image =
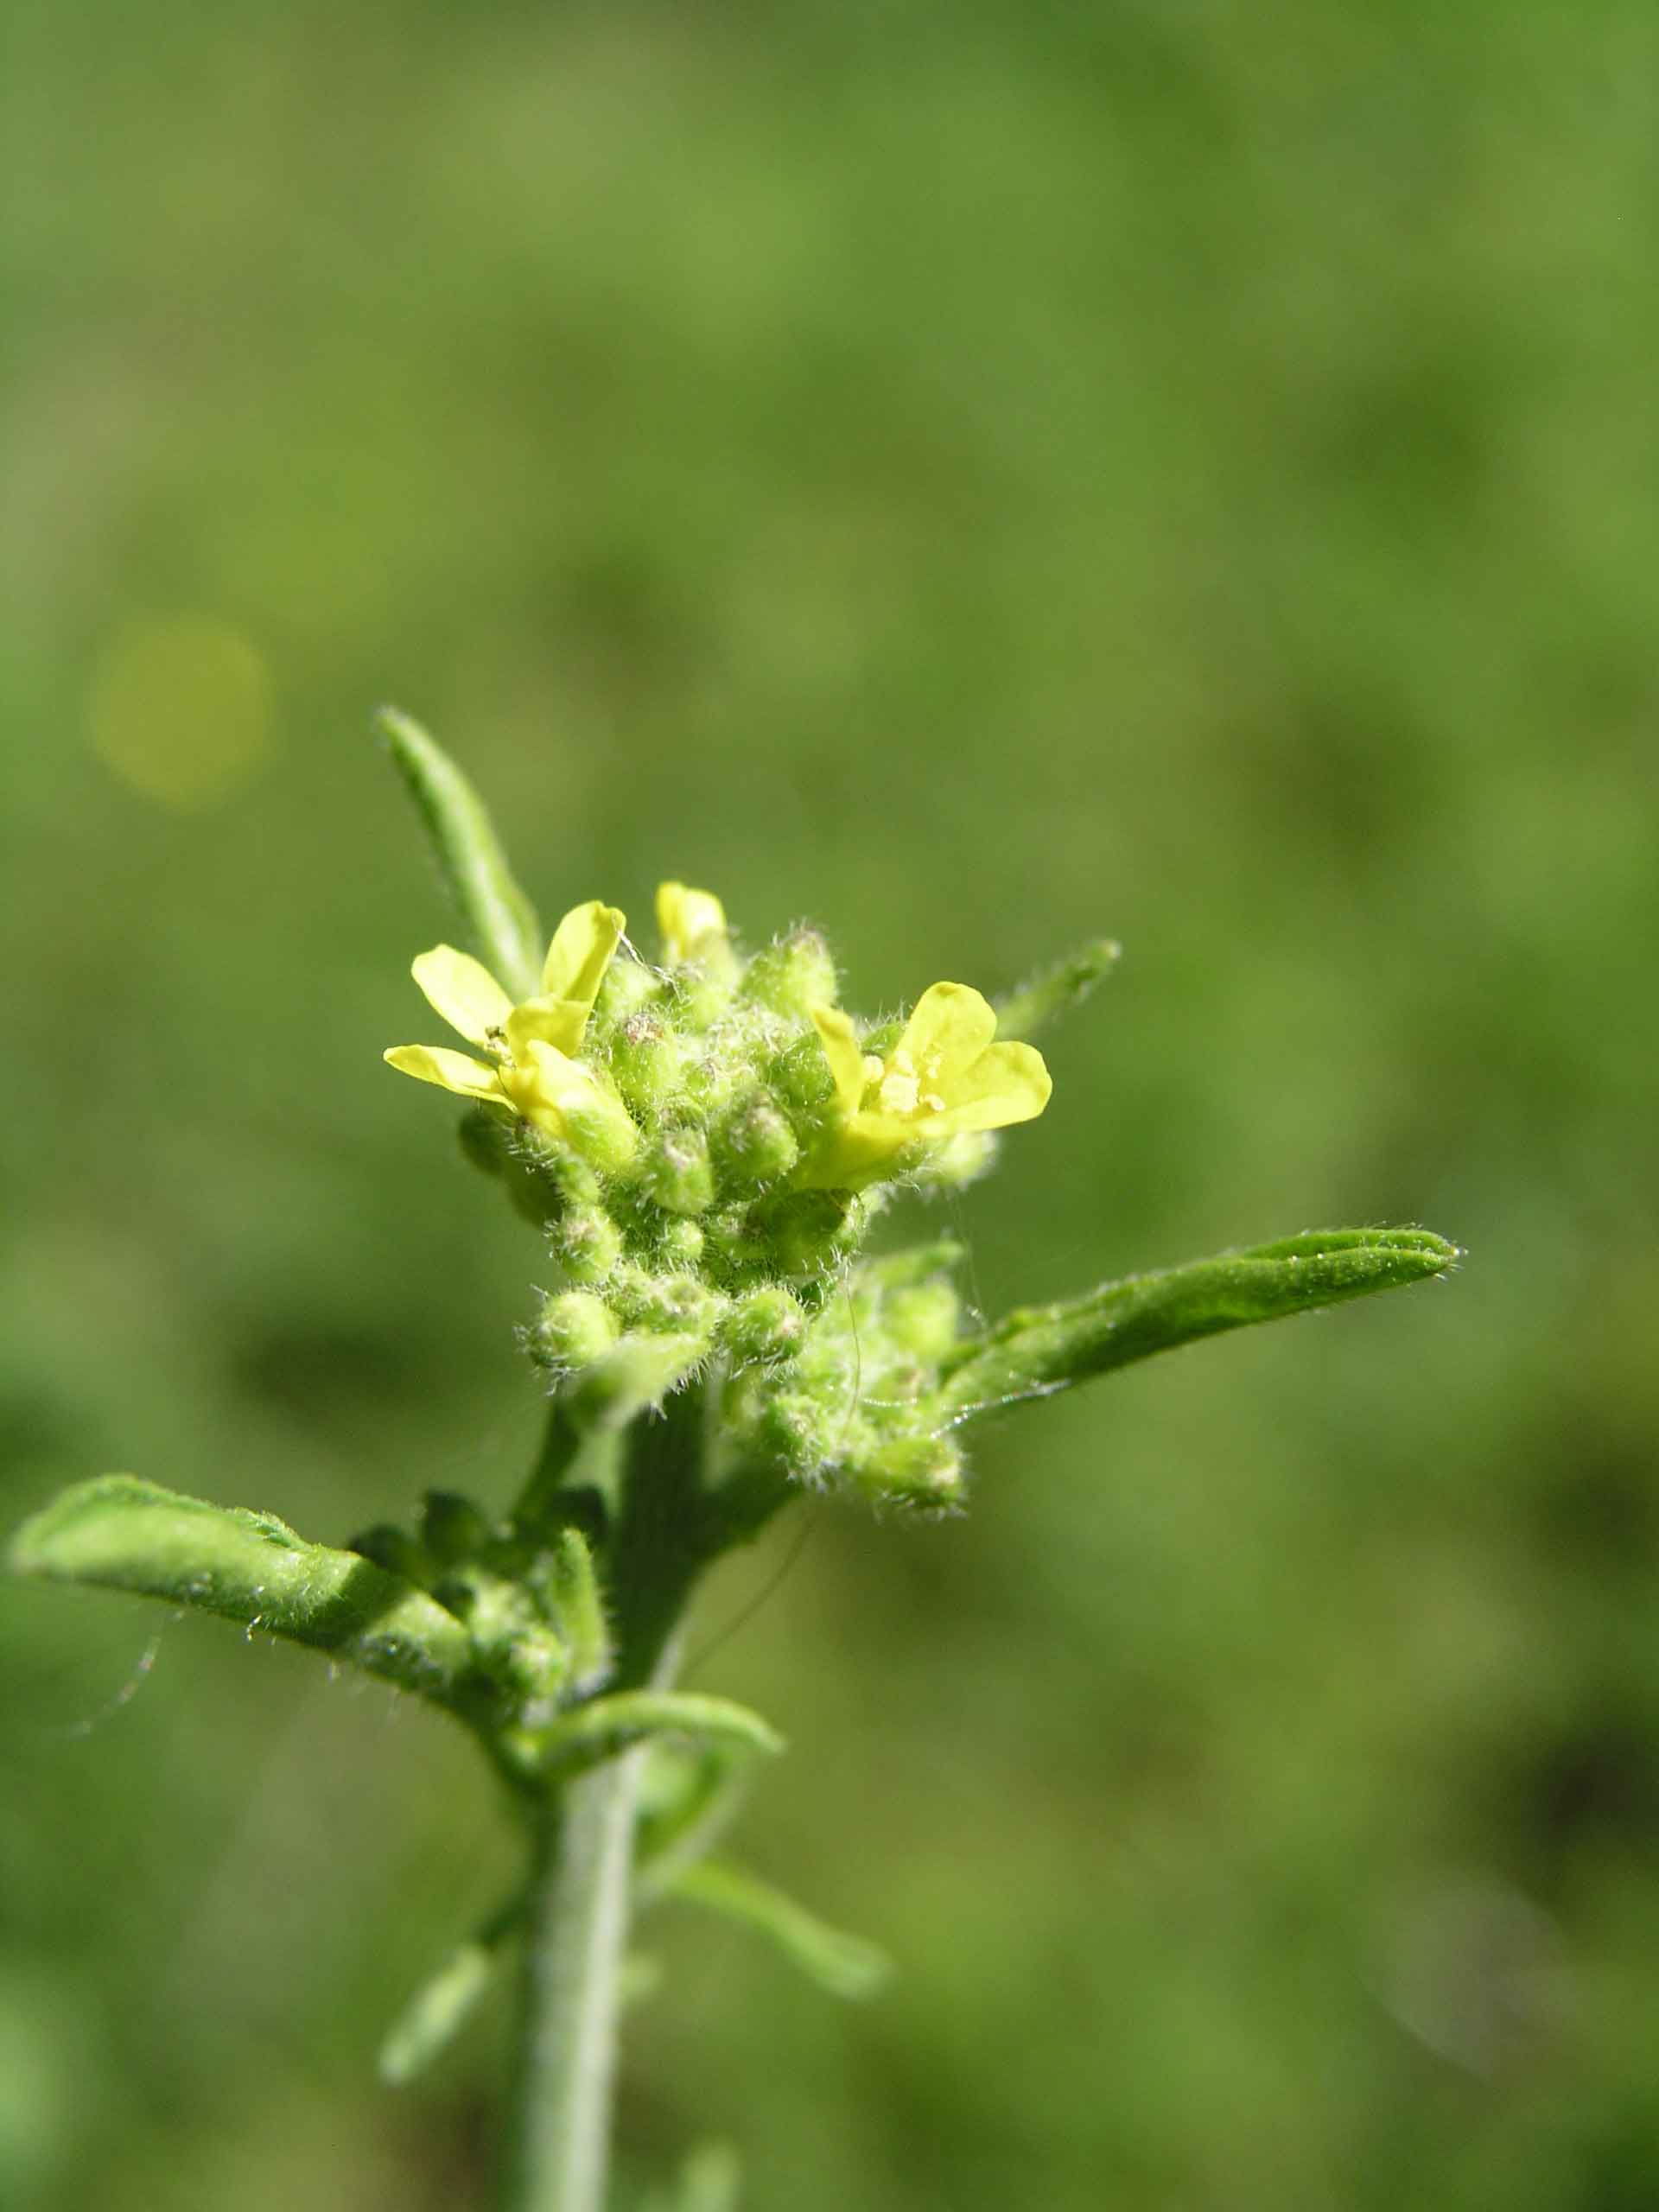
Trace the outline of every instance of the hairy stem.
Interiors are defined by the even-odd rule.
[[[645,1751],[637,1747],[548,1789],[534,1809],[535,1837],[516,2064],[513,2120],[503,2212],[604,2212],[621,1978],[628,1926],[637,1795]],[[690,1389],[661,1414],[636,1421],[621,1440],[621,1493],[607,1553],[617,1666],[608,1686],[613,1691],[667,1688],[674,1672],[678,1628],[694,1580],[718,1547],[709,1540],[702,1392]],[[556,1512],[559,1483],[592,1472],[576,1452],[564,1458],[556,1443],[537,1473],[527,1503],[538,1516]]]
[[[626,1944],[636,1798],[643,1753],[636,1749],[581,1777],[550,1796],[538,1820],[523,1983],[513,2130],[504,2212],[604,2212],[622,1959]]]

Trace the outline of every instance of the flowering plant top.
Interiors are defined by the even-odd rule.
[[[874,1219],[899,1184],[962,1183],[988,1166],[993,1131],[1040,1114],[1052,1088],[1041,1055],[1029,1043],[995,1039],[997,1014],[980,992],[952,982],[931,986],[902,1027],[862,1027],[839,1005],[836,969],[822,936],[799,928],[747,957],[734,942],[722,903],[710,892],[670,880],[657,893],[658,960],[639,957],[620,909],[590,899],[563,916],[541,966],[537,995],[518,1002],[481,961],[442,944],[415,959],[412,976],[433,1008],[484,1058],[420,1044],[386,1052],[393,1068],[474,1103],[467,1147],[546,1231],[559,1274],[530,1338],[555,1388],[578,1403],[659,1402],[719,1357],[728,1372],[727,1401],[750,1450],[788,1475],[817,1482],[839,1475],[893,1503],[946,1504],[960,1486],[960,1451],[934,1424],[929,1393],[957,1332],[957,1300],[936,1263],[925,1328],[905,1325],[903,1299],[884,1317],[871,1306],[871,1278],[850,1299],[851,1325],[867,1324],[869,1388],[852,1389],[865,1349],[848,1340],[848,1313],[824,1310]]]
[[[414,961],[416,983],[471,1051],[416,1043],[385,1052],[392,1067],[464,1100],[462,1147],[543,1235],[551,1278],[523,1336],[550,1401],[542,1449],[510,1505],[429,1490],[414,1523],[372,1527],[343,1548],[307,1541],[269,1513],[214,1505],[125,1474],[80,1483],[23,1525],[10,1551],[18,1572],[149,1593],[317,1647],[435,1703],[472,1728],[527,1825],[527,1879],[411,2002],[382,2055],[388,2077],[406,2079],[457,2025],[505,1951],[526,1944],[517,2117],[503,2171],[506,2212],[601,2212],[609,2087],[629,1907],[678,1894],[769,1931],[827,1987],[855,1995],[880,1979],[880,1955],[822,1924],[741,1867],[708,1857],[745,1761],[782,1748],[768,1724],[731,1700],[672,1688],[683,1617],[702,1573],[807,1487],[836,1487],[886,1507],[950,1511],[963,1494],[962,1432],[975,1419],[1216,1332],[1446,1273],[1455,1249],[1421,1229],[1309,1233],[1112,1284],[988,1322],[958,1300],[950,1243],[866,1254],[869,1230],[901,1190],[963,1184],[988,1165],[998,1131],[1042,1114],[1052,1086],[1030,1033],[1079,1002],[1112,964],[1116,946],[1089,944],[995,1005],[964,983],[935,982],[903,1020],[866,1026],[841,1007],[834,961],[817,931],[800,927],[745,954],[714,893],[671,880],[657,892],[658,958],[641,957],[618,908],[591,899],[567,912],[548,944],[469,783],[418,726],[389,714],[384,726],[480,957],[442,943]]]

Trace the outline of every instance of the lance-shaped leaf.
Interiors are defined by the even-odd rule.
[[[1093,940],[1041,971],[995,1005],[998,1037],[1006,1039],[1025,1039],[1081,1004],[1116,964],[1122,948],[1111,940]]]
[[[248,1510],[220,1508],[125,1474],[79,1484],[22,1525],[10,1547],[10,1565],[22,1574],[133,1592],[212,1612],[322,1650],[474,1719],[489,1696],[476,1671],[471,1642],[462,1624],[413,1584],[355,1553],[307,1543],[274,1516]]]
[[[532,999],[539,988],[544,943],[536,910],[514,879],[482,801],[466,778],[421,726],[397,709],[381,709],[377,721],[425,822],[444,875],[486,965],[517,1001]]]
[[[862,1938],[830,1928],[779,1890],[731,1862],[705,1858],[673,1873],[664,1885],[662,1894],[709,1907],[768,1936],[802,1972],[830,1993],[844,1999],[863,1999],[874,1994],[892,1975],[892,1961],[880,1947]]]
[[[548,1557],[546,1592],[570,1652],[573,1680],[579,1689],[596,1686],[607,1675],[612,1658],[611,1637],[592,1552],[586,1539],[575,1526],[568,1526],[556,1532]]]
[[[538,1738],[543,1770],[562,1780],[657,1737],[682,1737],[772,1755],[784,1750],[784,1739],[760,1715],[732,1700],[702,1694],[625,1690],[594,1699],[569,1711]]]
[[[729,1750],[703,1743],[689,1754],[676,1745],[658,1746],[642,1791],[635,1834],[635,1892],[643,1903],[663,1894],[673,1873],[707,1853],[730,1821],[741,1802],[745,1777]]]
[[[1459,1256],[1458,1249],[1427,1230],[1381,1228],[1311,1233],[1110,1284],[1083,1299],[1014,1311],[983,1336],[965,1341],[940,1395],[944,1411],[962,1417],[1021,1397],[1050,1392],[1200,1338],[1446,1274]]]
[[[527,1915],[527,1899],[521,1892],[507,1901],[465,1942],[454,1948],[405,2005],[385,2037],[378,2059],[380,2077],[392,2086],[403,2086],[421,2072],[458,2032],[492,1981],[511,1938],[520,1929]]]

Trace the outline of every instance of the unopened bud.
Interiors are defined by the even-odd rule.
[[[760,1092],[745,1101],[717,1129],[713,1142],[714,1158],[722,1174],[734,1181],[765,1184],[777,1181],[790,1173],[799,1157],[800,1147],[792,1127],[777,1101]]]
[[[713,1325],[718,1302],[715,1296],[695,1275],[684,1273],[658,1275],[629,1267],[620,1271],[609,1288],[618,1313],[628,1326],[671,1332],[693,1329],[706,1333]]]
[[[679,1088],[681,1055],[677,1041],[653,1012],[643,1009],[629,1017],[616,1032],[611,1046],[610,1065],[614,1080],[624,1098],[635,1109],[648,1115],[659,1109]]]
[[[834,1005],[838,990],[835,964],[823,938],[815,930],[802,927],[764,949],[751,960],[742,986],[742,995],[779,1014],[805,1020],[813,1006]]]
[[[551,1235],[552,1247],[568,1273],[577,1282],[601,1281],[618,1264],[623,1246],[620,1233],[607,1214],[596,1206],[574,1205],[554,1226]]]
[[[582,1157],[603,1173],[613,1173],[632,1160],[639,1141],[639,1132],[619,1096],[596,1081],[560,1099],[559,1109],[569,1142]]]
[[[571,1371],[588,1366],[612,1348],[620,1332],[607,1304],[589,1291],[564,1292],[548,1299],[532,1332],[532,1348],[537,1361],[561,1371]]]
[[[637,959],[620,956],[611,962],[601,982],[595,1003],[595,1014],[602,1023],[624,1023],[658,995],[661,985],[654,972]]]
[[[868,1215],[862,1198],[843,1191],[806,1191],[791,1194],[765,1211],[764,1232],[779,1274],[807,1278],[829,1273],[856,1246]]]
[[[858,1489],[874,1502],[899,1505],[914,1510],[944,1510],[958,1503],[964,1489],[962,1452],[951,1436],[901,1438],[894,1440],[861,1459],[849,1471]]]
[[[807,1317],[798,1300],[782,1286],[769,1286],[751,1292],[739,1302],[728,1324],[725,1338],[734,1357],[741,1363],[778,1361],[792,1356],[799,1350],[806,1334]]]
[[[683,1270],[697,1268],[702,1258],[705,1243],[704,1230],[698,1223],[689,1218],[673,1217],[664,1224],[658,1246],[664,1262],[672,1268]]]
[[[645,1181],[652,1196],[666,1211],[688,1217],[702,1212],[714,1201],[714,1178],[705,1134],[696,1127],[679,1127],[664,1132],[646,1165]]]

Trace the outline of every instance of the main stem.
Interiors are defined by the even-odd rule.
[[[514,2132],[505,2202],[507,2212],[604,2212],[621,1966],[626,1937],[636,1796],[643,1752],[633,1751],[611,1761],[553,1793],[539,1811],[531,1878],[531,1910],[527,1928]]]
[[[532,1866],[504,2212],[604,2212],[622,1969],[628,1928],[635,1812],[645,1751],[630,1751],[548,1793],[535,1807]],[[612,1509],[607,1592],[618,1662],[608,1688],[666,1687],[673,1675],[678,1626],[695,1578],[721,1543],[703,1481],[706,1443],[702,1394],[693,1387],[672,1401],[666,1414],[634,1423],[620,1454],[556,1451],[526,1496],[538,1511],[552,1509],[558,1481],[597,1476]]]

